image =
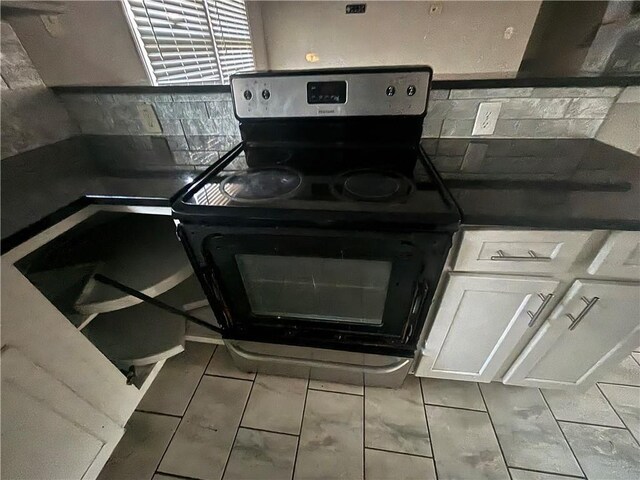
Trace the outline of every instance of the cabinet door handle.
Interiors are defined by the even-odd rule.
[[[590,300],[584,296],[582,296],[581,299],[586,305],[579,314],[575,317],[570,313],[565,315],[572,321],[568,328],[570,331],[574,330],[598,301],[600,297],[594,297]]]
[[[551,257],[547,257],[539,256],[532,250],[528,250],[528,256],[517,256],[505,255],[504,250],[496,250],[497,255],[491,256],[489,260],[496,261],[550,261],[553,259]]]
[[[530,319],[528,323],[528,327],[533,327],[536,322],[542,313],[542,312],[552,299],[554,294],[549,294],[545,296],[545,295],[539,292],[538,296],[542,301],[542,302],[538,309],[534,312],[527,310],[527,314]]]

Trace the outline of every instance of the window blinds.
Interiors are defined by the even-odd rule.
[[[240,0],[124,0],[126,10],[129,16],[134,36],[138,42],[154,84],[159,85],[194,84],[215,84],[228,83],[231,73],[255,69],[248,22],[244,2]]]

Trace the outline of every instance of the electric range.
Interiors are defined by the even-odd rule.
[[[231,78],[234,107],[243,141],[190,185],[172,205],[178,233],[223,331],[223,336],[236,363],[246,369],[315,377],[362,377],[369,384],[394,385],[408,370],[460,216],[459,212],[419,144],[432,74],[428,67],[400,67],[396,68],[242,74]]]

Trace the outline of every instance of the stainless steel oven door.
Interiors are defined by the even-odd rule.
[[[425,245],[410,236],[379,233],[285,230],[281,229],[261,229],[229,230],[213,229],[201,239],[201,254],[208,265],[211,283],[216,286],[217,294],[224,304],[231,338],[249,340],[258,338],[263,341],[278,340],[291,343],[317,345],[321,341],[369,345],[384,344],[404,345],[412,335],[427,289],[425,270]]]

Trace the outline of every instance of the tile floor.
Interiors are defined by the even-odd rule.
[[[186,352],[168,361],[127,425],[127,432],[100,476],[100,480],[166,480],[181,478],[204,480],[261,479],[364,479],[368,480],[437,479],[472,479],[555,480],[573,478],[634,480],[640,478],[640,355],[629,356],[597,385],[582,394],[545,390],[408,377],[401,389],[393,390],[243,373],[234,368],[224,347],[188,342]]]

